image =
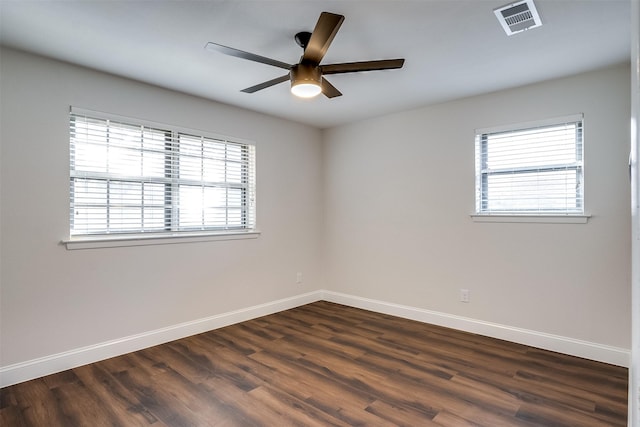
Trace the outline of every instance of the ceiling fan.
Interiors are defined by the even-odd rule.
[[[295,41],[304,51],[298,64],[290,64],[244,51],[210,42],[205,45],[206,49],[232,56],[277,67],[288,70],[287,74],[242,90],[246,93],[253,93],[286,81],[291,80],[291,90],[293,94],[302,97],[309,98],[322,93],[329,98],[334,98],[343,94],[325,79],[324,75],[356,72],[395,69],[402,68],[405,59],[378,60],[321,65],[320,64],[341,25],[344,20],[344,16],[327,12],[322,12],[312,33],[306,32],[300,32],[295,35]]]

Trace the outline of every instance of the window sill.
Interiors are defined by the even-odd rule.
[[[512,223],[550,223],[561,224],[565,223],[576,224],[582,224],[587,223],[591,215],[528,215],[506,214],[493,214],[489,215],[481,214],[472,214],[471,217],[474,222]]]
[[[230,240],[253,239],[258,238],[261,233],[258,231],[234,231],[223,233],[187,233],[144,235],[127,235],[74,237],[60,242],[65,245],[67,250],[123,247],[138,246],[159,245],[183,243],[193,243],[209,241],[221,241]]]

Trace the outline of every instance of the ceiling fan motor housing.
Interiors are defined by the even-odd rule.
[[[304,85],[312,85],[317,87],[321,86],[322,75],[320,67],[316,65],[303,62],[293,66],[290,71],[290,77],[292,89],[297,86]]]

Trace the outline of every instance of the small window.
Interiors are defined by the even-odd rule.
[[[98,113],[85,113],[72,109],[70,116],[70,236],[95,236],[152,233],[163,234],[211,232],[252,231],[255,225],[255,147],[249,144],[160,125],[141,124],[132,119],[104,117]]]
[[[583,124],[581,115],[534,124],[498,129],[480,130],[476,132],[476,213],[480,215],[584,215]]]

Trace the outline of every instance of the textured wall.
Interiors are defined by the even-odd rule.
[[[330,129],[324,135],[325,226],[326,284],[329,289],[352,295],[412,306],[499,324],[630,349],[630,232],[628,160],[629,152],[629,64],[613,68],[418,109]],[[469,216],[474,210],[474,129],[544,119],[584,112],[585,187],[586,211],[593,216],[587,224],[475,223]],[[460,287],[471,289],[471,302],[467,304],[458,301]]]
[[[280,299],[320,288],[319,244],[321,217],[321,132],[309,127],[96,72],[4,49],[1,64],[2,121],[1,274],[2,366],[17,363]],[[257,239],[70,251],[58,243],[69,235],[69,143],[68,114],[70,105],[221,134],[254,141],[257,149],[257,222],[262,235]],[[296,284],[296,272],[303,272],[304,284]]]

